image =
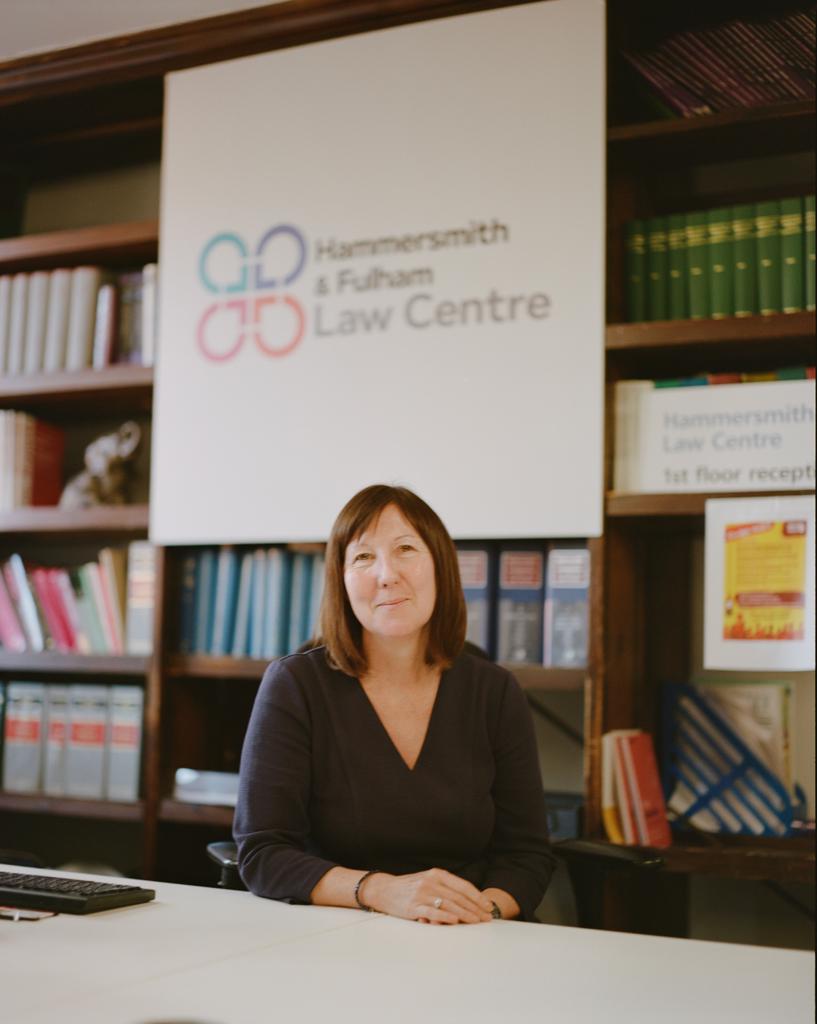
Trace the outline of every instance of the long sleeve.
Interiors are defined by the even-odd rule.
[[[310,824],[309,815],[312,733],[309,709],[297,682],[283,662],[270,665],[262,681],[249,723],[242,753],[239,792],[234,824],[234,836],[238,846],[239,871],[244,882],[254,894],[270,898],[308,902],[312,889],[334,863],[310,852]]]
[[[495,808],[495,824],[482,886],[500,888],[511,894],[520,906],[522,920],[535,921],[534,913],[548,885],[556,865],[548,840],[547,820],[532,718],[524,695],[515,679],[509,675],[502,698],[494,738],[495,775],[492,792]]]

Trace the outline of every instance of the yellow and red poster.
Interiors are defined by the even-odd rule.
[[[705,668],[754,669],[806,669],[814,667],[814,498],[808,497],[717,500],[706,502]]]

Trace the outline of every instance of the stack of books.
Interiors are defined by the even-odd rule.
[[[0,783],[4,791],[92,799],[135,801],[138,797],[143,718],[143,692],[140,687],[124,685],[48,684],[40,682],[0,682],[0,729],[2,777]]]
[[[588,608],[591,558],[585,545],[561,542],[505,543],[474,542],[457,544],[458,558],[468,617],[467,638],[497,661],[571,668],[586,667],[588,646]]]
[[[63,485],[63,461],[65,446],[65,435],[62,429],[25,413],[0,410],[0,513],[21,507],[57,505]]]
[[[153,364],[156,339],[157,264],[151,263],[138,270],[114,273],[97,266],[85,266],[0,276],[0,374],[14,375],[105,367],[115,363]]]
[[[626,256],[628,291],[628,314],[631,321],[740,317],[815,310],[815,195],[809,195],[633,220],[626,225]]]
[[[245,548],[225,545],[218,548],[206,548],[187,553],[183,558],[181,579],[179,653],[269,659],[293,652],[313,637],[317,627],[318,612],[322,593],[325,562],[321,551],[291,550],[280,546]]]
[[[741,108],[751,108],[815,98],[815,58],[814,53],[815,11],[811,8],[765,18],[736,18],[720,24],[677,32],[650,49],[623,51],[623,57],[648,85],[662,111],[673,116],[691,117]]]
[[[651,735],[641,730],[633,729],[610,730],[602,736],[602,819],[607,837],[612,843],[663,848],[670,846],[672,842],[665,803]]]
[[[152,649],[152,621],[155,579],[155,550],[147,541],[135,541],[126,548],[102,548],[97,560],[73,567],[53,567],[26,563],[19,554],[12,554],[0,567],[0,648],[14,652],[41,652],[51,650],[64,653],[149,655]]]

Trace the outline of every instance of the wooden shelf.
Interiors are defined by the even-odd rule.
[[[148,506],[141,504],[115,506],[99,506],[87,509],[73,510],[52,506],[20,508],[0,514],[0,535],[32,535],[60,537],[81,537],[97,535],[146,535],[148,527]]]
[[[234,808],[229,806],[202,804],[197,804],[169,799],[165,799],[160,802],[159,817],[160,821],[188,824],[199,824],[231,828],[233,822]]]
[[[50,414],[54,412],[86,415],[90,412],[109,412],[114,401],[117,413],[149,411],[152,405],[154,368],[131,365],[115,365],[101,369],[91,369],[13,376],[0,376],[0,407]]]
[[[40,794],[23,794],[0,792],[0,811],[38,814],[119,821],[142,822],[144,815],[144,805],[142,801],[130,803],[113,801],[81,799],[65,797],[53,797]]]
[[[648,516],[671,517],[688,517],[703,516],[705,512],[705,502],[710,499],[735,498],[756,498],[774,496],[806,496],[813,495],[814,491],[801,490],[793,491],[782,490],[778,491],[683,493],[608,493],[605,503],[606,514],[611,517],[644,517]]]
[[[156,258],[158,243],[158,221],[150,220],[92,227],[23,236],[0,240],[0,273],[8,273],[77,265],[88,262],[122,266],[144,263]]]
[[[95,655],[87,655],[53,652],[23,652],[19,653],[0,649],[0,672],[5,674],[54,673],[62,675],[103,676],[118,676],[138,679],[146,676],[150,668],[151,659],[137,656]]]
[[[176,678],[237,679],[259,682],[270,662],[266,659],[257,660],[205,655],[171,655],[165,669],[168,677]],[[587,675],[586,669],[545,668],[544,666],[516,663],[508,663],[503,666],[513,673],[523,688],[556,691],[577,691],[583,689]]]
[[[782,152],[811,151],[813,147],[813,125],[816,102],[808,100],[751,109],[744,108],[691,118],[678,118],[611,126],[608,130],[608,156],[611,164],[641,165],[652,170],[659,163],[705,163],[778,154]]]
[[[745,317],[740,318],[680,320],[611,324],[606,328],[605,347],[608,352],[680,347],[695,345],[707,346],[728,343],[744,346],[759,342],[795,339],[808,339],[810,343],[809,351],[814,355],[817,320],[816,312],[798,312],[798,313]]]

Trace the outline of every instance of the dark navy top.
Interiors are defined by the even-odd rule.
[[[308,902],[312,889],[332,866],[404,874],[440,866],[481,888],[497,887],[510,893],[520,906],[522,919],[532,920],[556,864],[550,849],[533,723],[525,697],[512,674],[491,662],[463,652],[442,675],[425,739],[414,769],[409,769],[388,735],[358,680],[328,666],[323,646],[273,662],[266,671],[255,702],[244,743],[234,828],[241,876],[252,893],[269,898]]]

